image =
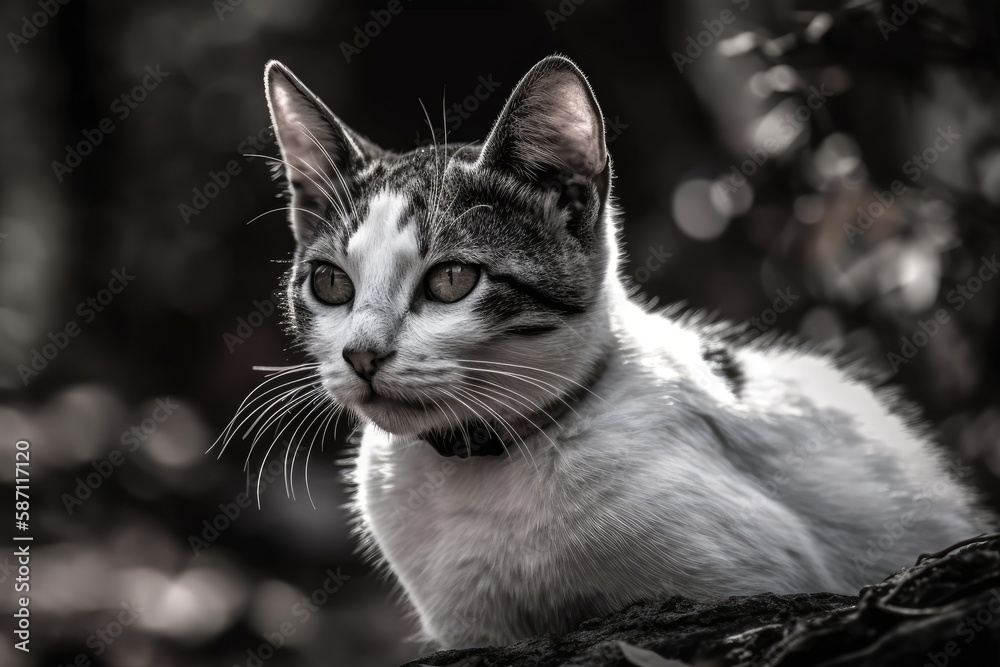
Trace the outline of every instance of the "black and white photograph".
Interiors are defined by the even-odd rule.
[[[5,0],[0,9],[0,526],[0,667],[988,667],[1000,664],[1000,8],[994,0],[524,0],[438,3],[420,0]]]

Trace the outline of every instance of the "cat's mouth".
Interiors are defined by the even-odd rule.
[[[428,418],[428,403],[422,403],[414,398],[407,398],[394,393],[392,395],[369,387],[364,394],[355,399],[354,404],[355,410],[381,428],[391,433],[401,434],[414,433],[426,428],[426,422]]]
[[[391,396],[385,393],[380,393],[375,388],[370,388],[360,401],[360,405],[366,408],[373,407],[393,408],[398,409],[403,408],[413,410],[424,410],[426,405],[418,401],[395,396]]]

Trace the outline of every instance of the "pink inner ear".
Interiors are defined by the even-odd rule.
[[[273,99],[276,115],[275,123],[281,145],[287,161],[311,177],[315,176],[313,169],[319,170],[325,167],[325,160],[322,152],[307,132],[312,132],[318,142],[330,151],[330,133],[323,128],[325,124],[316,113],[304,112],[300,102],[290,90],[280,85],[273,88]],[[295,174],[297,178],[302,178],[302,174]]]
[[[585,83],[571,73],[553,72],[534,82],[516,113],[513,121],[516,139],[513,150],[519,159],[532,170],[543,170],[554,167],[585,176],[594,176],[602,172],[606,163],[606,152],[601,119]]]
[[[587,93],[577,80],[562,78],[550,90],[551,123],[555,131],[560,133],[554,138],[558,145],[554,148],[566,162],[569,167],[588,175],[600,173],[604,166],[603,143],[600,125]]]
[[[292,89],[285,85],[277,84],[271,87],[271,101],[274,111],[274,123],[283,157],[287,165],[286,170],[289,181],[300,184],[304,193],[311,197],[330,197],[329,191],[334,189],[330,182],[335,181],[330,162],[340,158],[340,152],[334,140],[328,120],[311,107]]]

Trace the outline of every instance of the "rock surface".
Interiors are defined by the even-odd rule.
[[[677,598],[640,603],[604,618],[589,620],[566,635],[535,637],[510,646],[443,651],[410,663],[403,667],[517,667],[530,665],[580,667],[674,667],[682,664],[752,667],[886,666],[977,667],[1000,666],[1000,533],[960,543],[947,551],[922,557],[917,564],[861,591],[858,597],[829,594],[763,595],[737,597],[706,603]]]

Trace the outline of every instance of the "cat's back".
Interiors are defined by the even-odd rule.
[[[811,540],[831,545],[824,549],[830,567],[848,587],[908,564],[920,552],[941,549],[965,536],[992,529],[991,518],[981,511],[957,455],[947,459],[904,402],[841,368],[832,358],[789,345],[739,345],[711,325],[650,312],[631,302],[619,309],[618,342],[626,369],[616,393],[642,397],[632,413],[636,427],[645,432],[630,442],[645,442],[648,456],[662,456],[662,469],[678,465],[712,471],[710,491],[732,496],[726,510],[766,531],[768,521],[786,511],[800,519]]]

